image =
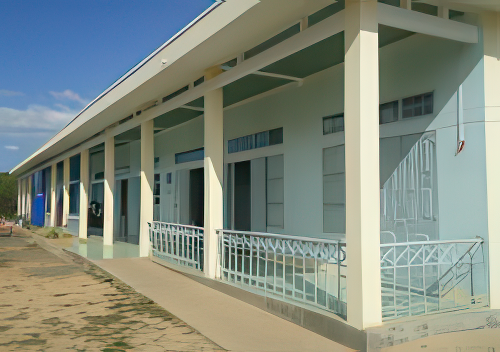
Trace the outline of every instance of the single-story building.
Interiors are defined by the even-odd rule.
[[[500,306],[500,148],[496,144],[500,137],[500,3],[496,0],[419,0],[223,0],[216,2],[190,24],[120,78],[80,112],[64,129],[10,172],[19,178],[19,215],[37,225],[62,227],[82,240],[91,237],[101,240],[104,250],[122,242],[136,245],[138,255],[259,295],[315,315],[322,322],[334,321],[335,329],[364,332],[399,322],[449,314],[454,311],[495,313]],[[381,339],[380,345],[394,343],[389,334]],[[301,323],[314,330],[315,322]]]

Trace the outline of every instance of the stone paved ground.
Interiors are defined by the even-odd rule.
[[[0,237],[0,351],[61,351],[65,350],[80,351],[224,351],[220,347],[183,322],[131,288],[87,261],[75,255],[61,254],[44,248],[29,233],[23,230],[17,230],[12,237]]]

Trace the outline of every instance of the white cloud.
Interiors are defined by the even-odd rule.
[[[31,105],[25,110],[20,110],[4,107],[0,107],[0,133],[30,133],[47,131],[52,131],[56,132],[62,129],[79,112],[70,110],[64,111],[54,110],[48,107],[37,105]]]
[[[84,105],[85,105],[89,102],[88,101],[82,98],[76,93],[68,89],[62,92],[58,92],[50,91],[49,93],[55,98],[59,100],[67,100],[76,101]]]
[[[24,96],[24,93],[15,91],[11,91],[2,89],[1,91],[0,89],[0,96],[5,96],[9,97],[18,96]]]
[[[5,146],[5,149],[14,150],[19,150],[19,147],[17,146]]]
[[[71,110],[68,106],[61,104],[58,103],[53,105],[67,112],[71,111]]]

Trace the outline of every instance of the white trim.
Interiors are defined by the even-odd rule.
[[[391,27],[447,39],[467,43],[478,43],[479,37],[479,32],[478,27],[472,25],[421,13],[381,3],[378,3],[378,18],[379,24],[385,25]]]
[[[268,72],[261,71],[257,71],[252,74],[257,75],[269,77],[283,79],[300,82],[301,84],[303,81],[303,79],[301,78],[285,75]]]
[[[204,112],[204,108],[202,107],[198,107],[186,105],[182,105],[182,106],[179,107],[181,108],[191,110]]]
[[[243,151],[229,154],[227,151],[228,149],[228,142],[226,139],[224,142],[224,162],[225,164],[251,160],[264,157],[268,157],[285,154],[284,144],[273,145],[260,148]]]

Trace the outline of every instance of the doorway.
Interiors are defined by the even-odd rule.
[[[190,224],[194,226],[203,227],[204,225],[204,168],[199,168],[197,169],[191,169],[189,175],[189,210]]]
[[[251,231],[251,165],[250,161],[242,161],[234,164],[234,229],[241,231]]]
[[[120,193],[120,202],[119,237],[120,241],[128,242],[128,213],[128,179],[121,180]]]

